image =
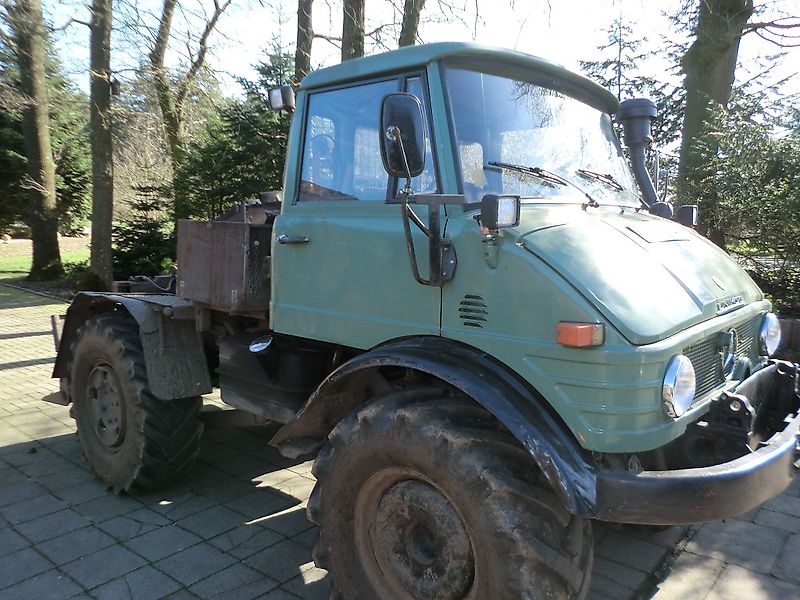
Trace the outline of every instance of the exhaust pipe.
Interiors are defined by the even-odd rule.
[[[651,129],[652,121],[658,115],[655,103],[647,98],[636,98],[622,101],[615,116],[616,122],[622,124],[624,142],[629,150],[634,176],[647,206],[652,208],[657,202],[657,193],[645,163],[645,152],[647,148],[653,141]]]

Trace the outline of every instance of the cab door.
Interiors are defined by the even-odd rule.
[[[399,205],[385,202],[395,194],[397,182],[389,178],[382,165],[378,127],[382,97],[402,89],[423,94],[422,75],[395,77],[308,93],[303,104],[302,161],[293,185],[288,180],[283,212],[275,221],[272,260],[271,328],[276,332],[364,349],[397,337],[440,334],[440,289],[416,283],[411,273]],[[428,150],[425,172],[414,180],[415,191],[437,191],[432,158]],[[423,264],[427,240],[417,231],[415,241]],[[418,212],[423,219],[427,217],[424,209]]]

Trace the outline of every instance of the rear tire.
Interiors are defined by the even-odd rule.
[[[106,313],[91,318],[79,329],[72,350],[72,361],[69,370],[79,442],[86,460],[95,476],[117,493],[135,488],[153,489],[172,482],[190,467],[199,451],[202,428],[199,418],[201,399],[197,397],[164,401],[155,398],[149,389],[138,326],[134,320],[123,313]]]
[[[318,480],[308,504],[309,519],[319,525],[320,537],[314,552],[315,564],[329,570],[336,593],[345,598],[408,600],[422,598],[439,600],[470,599],[582,599],[588,590],[593,552],[591,523],[570,515],[551,491],[527,451],[484,410],[470,399],[444,397],[440,389],[394,391],[352,412],[335,427],[316,460],[313,472]]]

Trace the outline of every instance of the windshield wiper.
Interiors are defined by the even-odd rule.
[[[495,168],[509,170],[537,177],[543,181],[551,184],[556,183],[563,186],[570,186],[574,188],[587,198],[587,202],[582,205],[585,211],[587,206],[596,207],[600,207],[599,203],[588,193],[575,183],[553,172],[537,166],[531,167],[502,162],[490,161],[487,165]]]
[[[487,166],[495,167],[499,169],[511,170],[525,174],[534,176],[548,183],[555,183],[564,186],[570,185],[569,181],[557,174],[540,167],[531,167],[502,162],[490,161]]]
[[[618,191],[624,191],[624,187],[610,174],[606,174],[582,168],[576,171],[579,175],[604,183]]]

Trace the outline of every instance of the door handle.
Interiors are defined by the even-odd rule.
[[[282,234],[277,237],[277,241],[282,245],[291,244],[298,244],[307,243],[311,240],[306,236],[296,237],[291,237],[285,234]]]

